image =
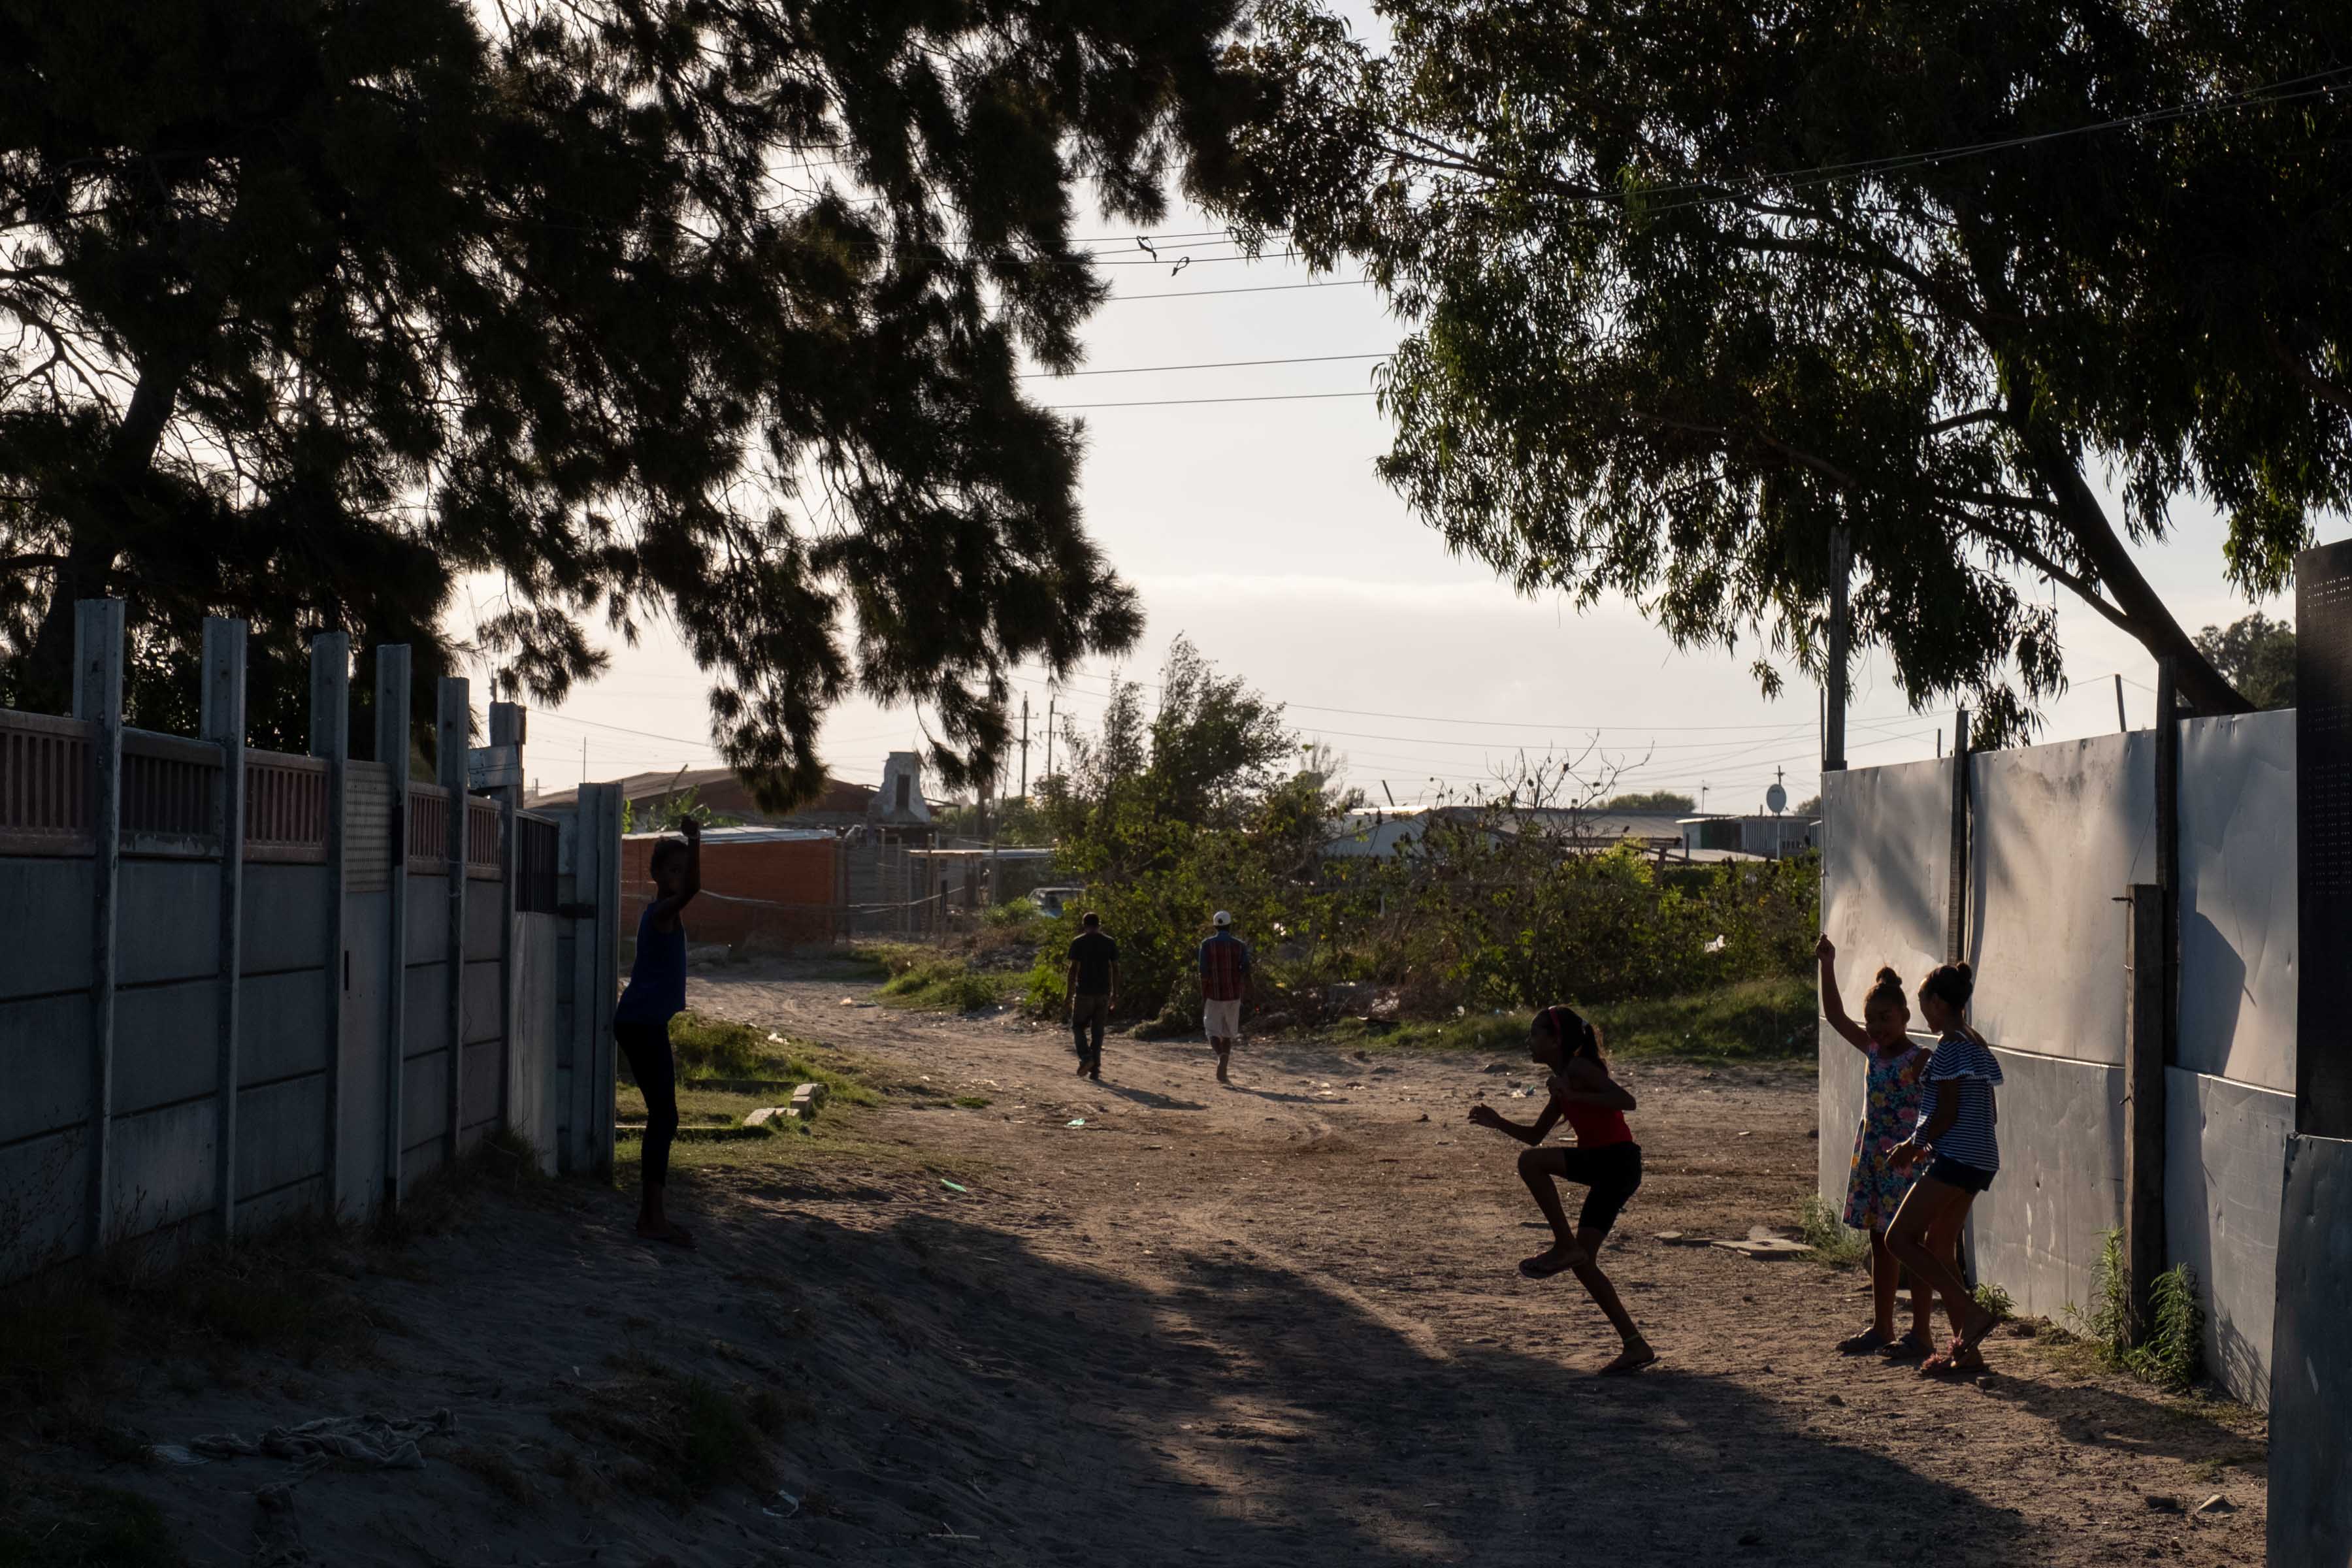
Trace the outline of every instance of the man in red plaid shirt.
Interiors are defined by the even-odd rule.
[[[1199,963],[1204,1005],[1204,1027],[1217,1057],[1216,1078],[1221,1084],[1229,1082],[1229,1053],[1241,1036],[1241,1013],[1251,973],[1250,952],[1246,945],[1231,933],[1231,913],[1220,910],[1213,917],[1215,932],[1200,945]]]

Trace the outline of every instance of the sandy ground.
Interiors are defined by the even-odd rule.
[[[1867,1319],[1860,1276],[1660,1242],[1658,1231],[1730,1237],[1791,1216],[1814,1169],[1811,1078],[1782,1070],[1628,1063],[1649,1175],[1603,1260],[1665,1361],[1633,1379],[1593,1378],[1615,1341],[1571,1278],[1530,1284],[1511,1266],[1543,1242],[1506,1141],[1463,1120],[1480,1094],[1527,1118],[1528,1070],[1486,1058],[1250,1047],[1223,1090],[1201,1044],[1110,1042],[1102,1085],[1076,1080],[1066,1039],[1014,1023],[915,1017],[864,1005],[860,986],[731,976],[694,982],[694,1005],[867,1053],[986,1108],[866,1112],[870,1150],[807,1173],[687,1176],[678,1196],[706,1244],[694,1257],[632,1242],[626,1195],[568,1186],[530,1202],[485,1204],[457,1233],[414,1246],[400,1277],[370,1273],[356,1287],[405,1328],[362,1363],[305,1369],[256,1356],[232,1385],[145,1392],[116,1414],[161,1442],[363,1410],[455,1415],[423,1471],[319,1471],[267,1510],[256,1491],[296,1472],[271,1459],[91,1474],[159,1500],[200,1563],[736,1565],[803,1563],[1478,1563],[1748,1562],[2084,1564],[2134,1560],[2242,1565],[2263,1557],[2261,1422],[2242,1410],[2166,1399],[2005,1334],[1988,1346],[1995,1376],[1957,1387],[1837,1357],[1831,1345]],[[776,1494],[730,1484],[685,1511],[646,1496],[625,1439],[633,1411],[688,1375],[740,1393],[772,1388],[789,1413],[769,1458]]]

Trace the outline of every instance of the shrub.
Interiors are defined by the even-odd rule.
[[[2176,1393],[2191,1385],[2200,1373],[2204,1313],[2193,1273],[2186,1265],[2177,1265],[2157,1277],[2149,1285],[2150,1321],[2144,1336],[2135,1337],[2129,1272],[2124,1254],[2122,1230],[2107,1231],[2095,1285],[2095,1300],[2088,1311],[2069,1306],[2067,1314],[2084,1338],[2092,1343],[2104,1364]]]
[[[1808,1196],[1801,1206],[1798,1223],[1804,1240],[1812,1248],[1816,1259],[1834,1268],[1850,1268],[1867,1258],[1870,1246],[1865,1233],[1845,1226],[1837,1209],[1816,1194]]]

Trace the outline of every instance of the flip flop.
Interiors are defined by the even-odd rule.
[[[1601,1376],[1621,1376],[1629,1375],[1658,1363],[1660,1357],[1656,1352],[1645,1344],[1643,1348],[1647,1353],[1639,1359],[1628,1360],[1631,1351],[1621,1352],[1620,1356],[1598,1370],[1595,1374]]]
[[[1850,1357],[1886,1352],[1896,1342],[1883,1335],[1874,1327],[1841,1341],[1836,1347],[1838,1352]]]
[[[1906,1363],[1922,1360],[1935,1353],[1935,1347],[1932,1341],[1915,1334],[1906,1334],[1890,1343],[1880,1352],[1883,1359],[1893,1363]]]
[[[1984,1325],[1979,1330],[1961,1333],[1953,1342],[1953,1350],[1959,1354],[1972,1353],[2000,1326],[2001,1319],[1988,1312]]]
[[[1517,1267],[1521,1275],[1531,1279],[1542,1279],[1551,1278],[1572,1268],[1574,1264],[1570,1260],[1551,1261],[1549,1253],[1522,1260]]]

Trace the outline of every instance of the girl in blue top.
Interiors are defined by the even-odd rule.
[[[2003,1076],[1998,1060],[1983,1040],[1962,1022],[1973,988],[1972,971],[1964,963],[1938,967],[1920,984],[1919,998],[1924,1021],[1941,1037],[1929,1063],[1918,1124],[1911,1137],[1890,1152],[1889,1163],[1906,1171],[1925,1154],[1933,1158],[1899,1208],[1887,1245],[1914,1278],[1942,1295],[1956,1334],[1948,1350],[1922,1363],[1923,1373],[1967,1371],[1983,1367],[1979,1346],[2000,1320],[1975,1302],[1957,1268],[1930,1243],[1930,1235],[1958,1227],[1977,1195],[1990,1188],[1999,1169],[1996,1090]]]
[[[1930,1052],[1909,1038],[1910,1008],[1900,978],[1892,968],[1881,967],[1864,1000],[1859,1025],[1845,1013],[1834,972],[1836,947],[1825,932],[1816,947],[1823,1016],[1830,1027],[1867,1058],[1864,1115],[1857,1125],[1843,1224],[1869,1236],[1874,1318],[1870,1328],[1840,1342],[1837,1349],[1848,1355],[1885,1354],[1916,1361],[1935,1352],[1928,1333],[1932,1298],[1924,1288],[1914,1292],[1911,1331],[1898,1340],[1894,1326],[1898,1269],[1887,1244],[1888,1231],[1914,1181],[1909,1170],[1895,1171],[1888,1157],[1915,1131]]]
[[[689,818],[680,823],[685,840],[665,838],[655,846],[648,863],[656,895],[641,916],[631,976],[614,1012],[615,1034],[648,1110],[641,1159],[641,1206],[636,1231],[640,1237],[687,1248],[695,1247],[690,1234],[667,1220],[663,1205],[669,1152],[677,1126],[674,1059],[668,1036],[669,1019],[685,1009],[686,936],[680,911],[699,891],[699,824]]]

